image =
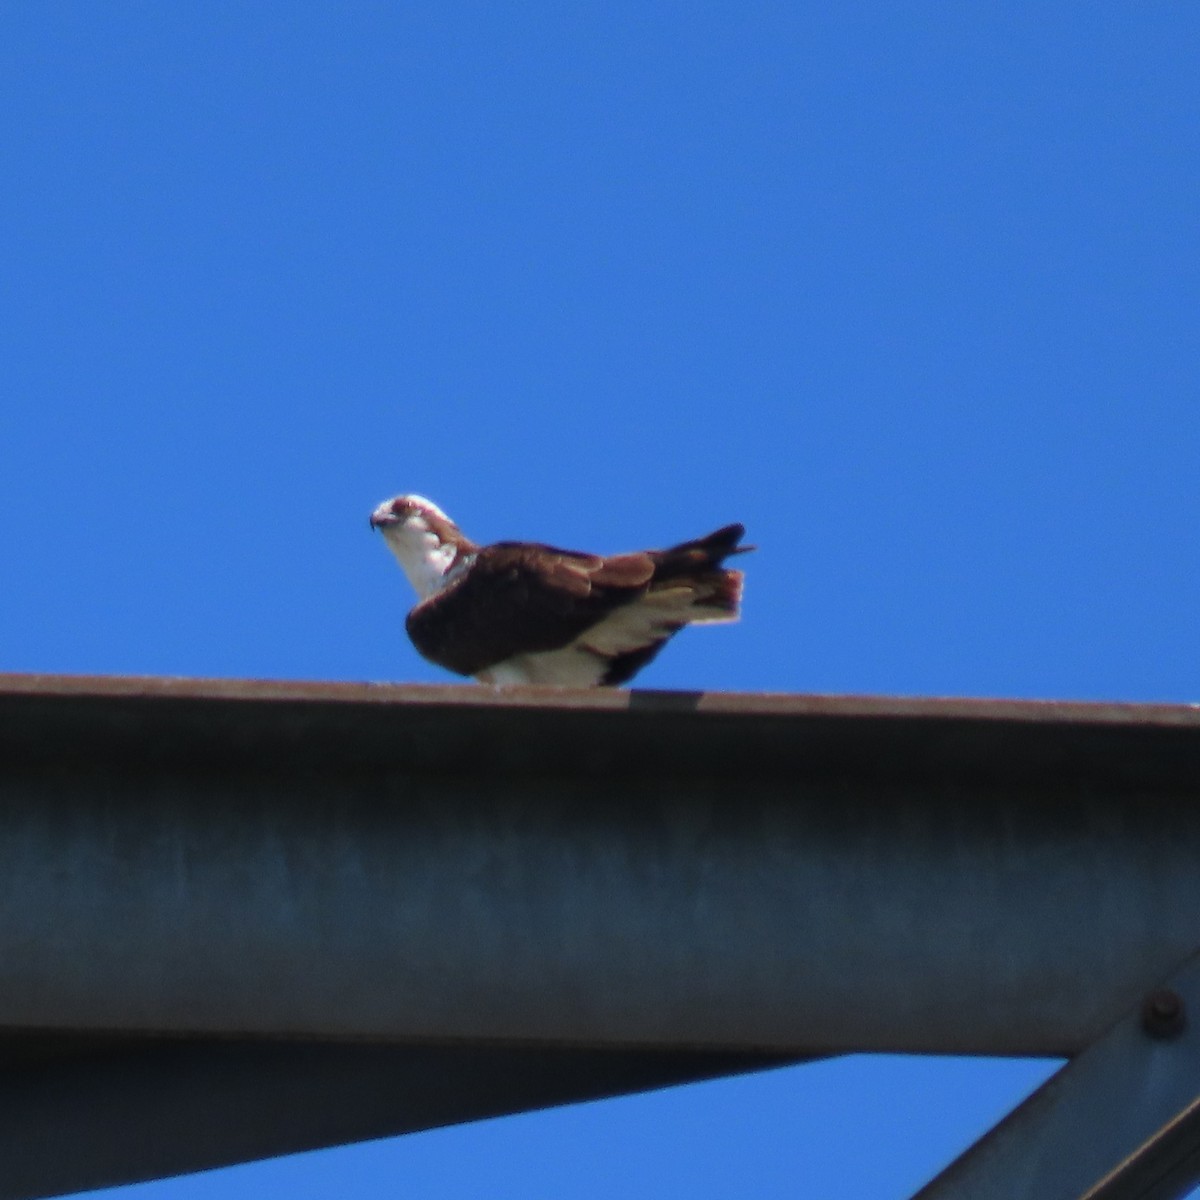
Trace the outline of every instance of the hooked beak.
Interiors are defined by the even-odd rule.
[[[373,529],[383,528],[398,523],[399,518],[387,508],[382,506],[372,513],[369,520],[370,527]]]

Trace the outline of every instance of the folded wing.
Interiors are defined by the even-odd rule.
[[[703,538],[665,549],[604,557],[532,543],[498,543],[481,549],[468,569],[446,589],[418,605],[408,616],[406,627],[417,650],[430,660],[462,675],[476,675],[513,660],[537,663],[548,679],[557,678],[546,666],[554,652],[593,660],[587,682],[612,684],[626,681],[655,655],[668,638],[689,622],[736,620],[742,573],[721,568],[722,559],[746,549],[737,545],[745,530],[733,524]],[[526,681],[540,682],[535,670]]]

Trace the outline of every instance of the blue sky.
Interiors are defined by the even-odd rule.
[[[881,3],[329,4],[41,3],[0,11],[0,338],[1,670],[438,681],[404,640],[407,585],[365,521],[377,501],[403,490],[431,495],[478,541],[520,536],[610,552],[670,542],[740,519],[755,543],[741,626],[684,634],[638,681],[648,687],[1196,701],[1200,696],[1195,510],[1200,443],[1200,230],[1200,13],[1185,4]],[[556,1196],[774,1195],[904,1196],[1048,1071],[1048,1064],[852,1060],[330,1152],[128,1191],[129,1199],[385,1196],[409,1181],[426,1194]]]

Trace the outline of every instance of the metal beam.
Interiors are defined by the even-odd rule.
[[[757,1055],[686,1052],[608,1051],[571,1048],[370,1044],[127,1037],[104,1039],[38,1035],[20,1067],[0,1071],[0,1198],[26,1200],[198,1170],[343,1143],[396,1135],[447,1124],[651,1089],[776,1065],[776,1060]]]
[[[1055,704],[236,682],[0,676],[0,1024],[26,1045],[49,1035],[62,1062],[13,1068],[9,1083],[41,1087],[61,1067],[78,1097],[110,1090],[125,1067],[81,1066],[72,1038],[231,1039],[257,1063],[268,1038],[390,1048],[455,1044],[476,1051],[626,1054],[631,1089],[674,1055],[673,1079],[719,1070],[705,1054],[790,1058],[853,1051],[1069,1055],[1084,1048],[1200,942],[1200,711],[1192,707]],[[282,1112],[257,1149],[364,1134]],[[498,1091],[416,1119],[418,1124],[463,1119],[516,1102]],[[544,1095],[590,1094],[586,1071],[548,1085]],[[23,1134],[31,1154],[58,1136],[43,1105],[43,1135]],[[411,1111],[392,1096],[395,1132]],[[535,1086],[519,1104],[550,1103]],[[155,1089],[170,1092],[163,1056]],[[352,1120],[373,1129],[370,1104]]]
[[[1200,984],[1200,958],[1193,958],[1187,966],[1151,993],[920,1192],[913,1200],[1136,1200],[1177,1200],[1200,1180]]]
[[[493,693],[486,689],[7,679],[0,694],[0,1026],[160,1033],[458,1040],[756,1050],[805,1055],[862,1050],[1065,1056],[1081,1048],[1200,941],[1200,713],[1193,709],[595,693]]]

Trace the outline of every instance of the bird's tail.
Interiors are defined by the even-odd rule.
[[[731,524],[703,537],[656,552],[654,573],[650,586],[650,595],[665,600],[669,594],[689,593],[684,620],[688,623],[712,623],[736,620],[739,612],[743,586],[743,572],[722,567],[725,559],[733,555],[748,552],[755,547],[738,545],[745,532],[742,524]]]

